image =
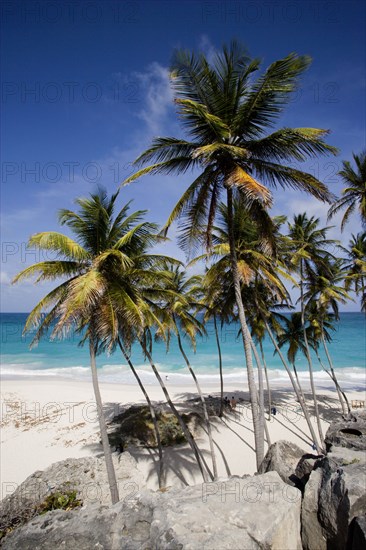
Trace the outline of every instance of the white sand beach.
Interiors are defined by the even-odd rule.
[[[51,464],[60,460],[85,456],[98,456],[102,455],[92,384],[86,381],[73,381],[54,377],[40,380],[23,378],[1,381],[1,476],[2,498],[9,494],[34,471],[44,469]],[[238,401],[237,411],[228,413],[223,419],[212,418],[212,431],[217,454],[219,475],[223,478],[233,475],[253,474],[255,470],[254,439],[247,387],[236,383],[225,386],[225,395],[234,395]],[[312,443],[307,426],[290,385],[286,386],[273,384],[272,397],[277,413],[268,424],[271,442],[283,439],[296,443],[307,452],[312,452]],[[167,486],[193,485],[202,481],[191,452],[185,444],[164,449]],[[128,405],[146,402],[137,386],[105,383],[100,386],[106,417],[110,419]],[[135,458],[146,482],[146,487],[157,490],[157,451],[129,446],[128,450]],[[341,412],[335,391],[321,387],[318,397],[324,433],[332,419]],[[193,386],[175,386],[168,380],[166,384],[176,404],[186,411],[191,407],[189,400],[198,396]],[[197,440],[198,445],[210,465],[209,448],[206,434],[203,429]],[[151,399],[155,402],[165,402],[161,388],[155,385],[148,388]],[[365,392],[353,390],[346,392],[349,400],[365,400]],[[206,395],[219,396],[217,384],[211,386],[208,382],[202,387]],[[312,410],[309,388],[305,387],[305,392]]]

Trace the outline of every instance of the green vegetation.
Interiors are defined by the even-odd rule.
[[[149,407],[145,406],[132,406],[121,414],[114,418],[111,428],[115,428],[109,434],[109,440],[111,445],[126,450],[130,443],[154,448],[158,445]],[[175,416],[168,412],[156,411],[156,416],[158,429],[162,446],[170,446],[186,442],[186,439]],[[182,415],[184,422],[188,425],[192,419],[192,415]]]
[[[44,502],[38,506],[37,511],[39,515],[41,515],[53,510],[61,509],[62,510],[68,511],[78,507],[82,506],[82,501],[76,497],[78,492],[69,490],[67,491],[58,491],[54,492],[47,496]]]

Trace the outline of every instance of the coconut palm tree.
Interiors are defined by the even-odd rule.
[[[289,244],[288,250],[291,255],[289,265],[298,270],[299,277],[300,291],[301,321],[303,328],[303,336],[304,350],[309,367],[310,382],[314,402],[315,414],[317,422],[320,439],[324,440],[320,418],[313,373],[313,368],[308,339],[308,332],[306,329],[304,292],[306,280],[315,277],[317,267],[325,271],[329,265],[329,258],[334,258],[330,253],[328,248],[337,244],[335,240],[327,239],[327,233],[330,227],[319,227],[319,220],[314,217],[309,218],[305,213],[294,216],[293,223],[288,223],[289,233],[288,232]]]
[[[356,209],[359,211],[362,225],[366,227],[366,149],[358,155],[352,154],[356,167],[352,167],[350,161],[343,161],[343,166],[342,170],[338,172],[346,186],[342,191],[342,196],[332,204],[328,214],[330,220],[339,211],[346,208],[341,225],[342,232],[350,217],[354,213]]]
[[[230,47],[225,47],[211,66],[204,56],[180,50],[175,55],[171,72],[171,80],[180,117],[191,141],[178,138],[156,138],[149,149],[136,160],[137,164],[144,165],[155,162],[139,170],[124,182],[130,182],[146,174],[183,173],[192,168],[201,171],[175,206],[166,225],[167,229],[176,218],[183,218],[180,242],[185,249],[193,249],[202,243],[202,228],[205,228],[205,245],[211,247],[211,233],[220,196],[224,192],[226,196],[229,218],[231,269],[247,367],[248,382],[252,407],[258,469],[262,460],[263,438],[256,413],[256,387],[254,379],[250,337],[242,298],[233,227],[233,197],[239,193],[254,217],[258,219],[272,201],[271,192],[265,184],[304,190],[323,201],[329,201],[331,196],[326,186],[313,176],[299,169],[288,166],[294,161],[298,162],[327,153],[334,153],[335,149],[324,142],[326,130],[311,128],[284,128],[268,133],[289,101],[301,75],[309,65],[310,58],[293,54],[271,64],[269,68],[254,81],[253,75],[260,67],[259,60],[250,60],[244,49],[234,41]]]
[[[164,303],[160,305],[171,320],[170,324],[165,323],[163,329],[167,337],[166,339],[169,346],[172,331],[177,339],[179,349],[196,386],[201,402],[209,440],[212,462],[214,479],[218,479],[217,465],[211,426],[205,400],[198,380],[189,360],[188,356],[184,348],[181,334],[188,338],[194,350],[196,349],[196,339],[197,335],[202,336],[206,333],[204,325],[195,317],[194,312],[200,305],[200,301],[202,297],[202,278],[199,274],[188,278],[186,272],[179,266],[167,264],[167,268],[171,275],[164,286],[166,291]],[[158,330],[157,335],[161,335]]]
[[[218,321],[220,321],[220,328],[222,332],[223,323],[230,323],[234,317],[233,308],[228,297],[228,290],[224,288],[223,282],[219,279],[208,278],[204,277],[202,281],[203,298],[200,304],[200,308],[204,311],[203,319],[205,323],[213,320],[215,336],[218,353],[220,384],[220,406],[218,415],[221,419],[223,415],[224,403],[224,389],[223,364]]]
[[[304,332],[301,312],[293,312],[289,318],[284,317],[284,326],[282,331],[278,338],[278,347],[281,349],[284,345],[288,346],[287,355],[288,360],[292,366],[299,387],[301,390],[301,385],[296,367],[296,358],[300,350],[306,357],[306,346],[304,340]],[[309,330],[307,326],[307,331],[309,335]]]
[[[349,406],[347,398],[339,385],[326,342],[331,340],[329,332],[325,328],[332,329],[332,319],[329,315],[329,308],[333,313],[334,319],[339,321],[339,303],[345,304],[350,297],[342,285],[344,278],[343,260],[324,257],[321,263],[315,266],[315,270],[307,280],[305,284],[306,291],[304,294],[306,316],[310,324],[312,343],[312,347],[317,350],[318,341],[321,341],[329,364],[330,372],[325,369],[331,377],[335,384],[344,414]]]
[[[282,292],[280,285],[272,283],[272,285],[265,284],[261,281],[252,286],[251,296],[254,300],[256,317],[262,320],[275,351],[279,356],[284,367],[287,373],[307,423],[312,440],[318,450],[320,450],[320,446],[313,426],[311,420],[308,408],[301,386],[299,387],[297,380],[293,375],[289,366],[278,344],[278,340],[283,333],[285,321],[287,317],[278,312],[284,309],[292,309],[289,295]]]
[[[110,267],[123,270],[131,266],[131,262],[127,255],[120,250],[120,240],[123,236],[141,216],[141,211],[126,218],[128,206],[123,207],[113,220],[113,215],[118,192],[109,199],[104,189],[100,189],[88,199],[76,199],[79,209],[77,213],[67,210],[60,210],[59,217],[60,225],[67,225],[74,232],[75,240],[68,236],[54,231],[35,234],[29,240],[29,245],[45,251],[54,251],[57,255],[57,259],[40,262],[26,268],[15,277],[14,283],[37,275],[36,282],[47,280],[55,281],[61,278],[66,279],[49,293],[37,304],[28,317],[25,326],[25,333],[33,327],[38,328],[31,345],[36,344],[47,330],[52,326],[51,338],[62,335],[73,327],[85,331],[83,341],[88,340],[93,387],[97,406],[99,424],[111,495],[113,505],[119,500],[118,488],[108,439],[106,423],[103,411],[96,366],[96,358],[99,342],[96,328],[99,322],[99,307],[101,299],[109,287],[108,273]],[[129,301],[133,302],[133,298],[125,289],[126,309],[133,315],[128,306]],[[144,230],[153,229],[149,224]]]
[[[356,294],[361,296],[361,311],[366,312],[366,232],[356,234],[352,236],[349,242],[348,248],[342,248],[346,252],[347,258],[345,262],[344,269],[346,271],[345,282],[345,288],[347,291],[353,288]]]

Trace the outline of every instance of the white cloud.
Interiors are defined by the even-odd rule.
[[[5,271],[1,271],[0,274],[0,283],[4,285],[7,285],[11,283],[11,280],[9,276]]]
[[[169,78],[169,69],[156,62],[152,62],[144,73],[139,72],[133,73],[140,86],[143,97],[143,103],[144,107],[138,112],[138,116],[146,123],[149,131],[155,135],[159,135],[167,122],[167,118],[173,107],[173,94]]]
[[[210,39],[210,38],[205,34],[200,37],[198,49],[203,53],[210,64],[212,64],[214,61],[218,52],[218,51],[213,44]]]

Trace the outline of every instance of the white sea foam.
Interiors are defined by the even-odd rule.
[[[2,363],[1,372],[1,377],[6,378],[29,377],[33,378],[56,377],[79,380],[91,380],[90,366],[76,365],[59,368],[41,368],[42,364],[37,362],[29,363],[9,363]],[[97,369],[100,382],[112,383],[136,384],[136,379],[127,365],[106,364]],[[359,367],[346,367],[336,370],[337,379],[342,386],[346,388],[356,387],[361,389],[366,388],[366,370]],[[166,365],[156,364],[163,380],[172,385],[182,386],[192,384],[192,376],[187,372],[168,371]],[[224,370],[224,382],[232,384],[247,384],[247,377],[245,369],[237,368],[230,371]],[[157,385],[156,377],[148,364],[135,365],[136,371],[145,385]],[[197,378],[204,384],[214,385],[219,387],[220,381],[219,373],[211,368],[209,372],[197,374]],[[289,383],[288,375],[284,369],[268,369],[270,383],[276,384]],[[328,374],[323,370],[314,372],[314,380],[316,385],[320,387],[333,387],[333,383]],[[309,385],[310,377],[308,371],[298,371],[299,380],[305,385]]]

